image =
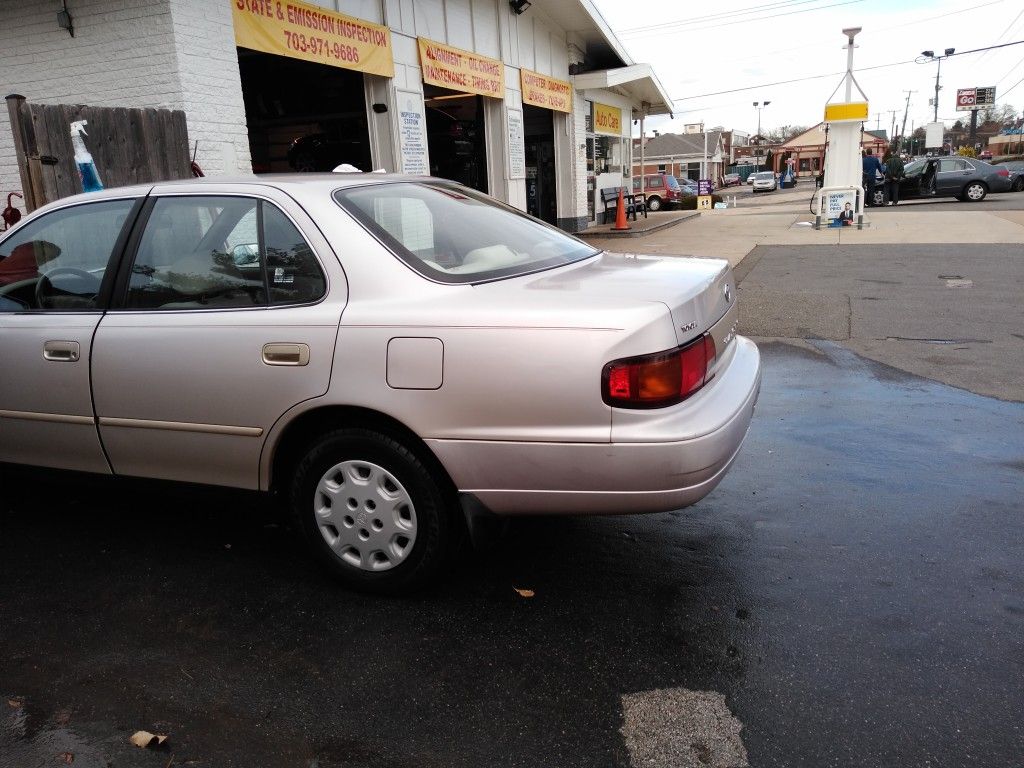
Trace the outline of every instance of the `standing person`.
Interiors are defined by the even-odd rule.
[[[900,183],[905,175],[905,171],[904,164],[897,151],[890,149],[885,165],[885,197],[889,205],[898,205],[899,199]]]
[[[877,157],[873,156],[873,150],[869,147],[865,151],[862,161],[863,183],[865,190],[867,204],[873,204],[877,173],[882,172],[882,167]]]

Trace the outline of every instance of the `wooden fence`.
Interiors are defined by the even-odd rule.
[[[162,109],[113,108],[58,104],[52,105],[31,104],[19,95],[11,95],[7,100],[26,209],[31,211],[51,201],[82,192],[82,182],[75,162],[70,130],[71,121],[87,120],[85,143],[93,157],[101,181],[105,188],[192,177],[185,112]]]

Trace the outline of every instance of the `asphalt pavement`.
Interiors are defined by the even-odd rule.
[[[1024,749],[1024,514],[1024,406],[966,392],[859,357],[835,341],[764,342],[764,385],[749,437],[732,471],[707,499],[688,510],[654,516],[518,520],[492,551],[465,559],[430,591],[409,600],[358,596],[335,586],[310,564],[273,508],[255,496],[140,482],[111,482],[6,470],[0,481],[0,766],[291,766],[314,767],[645,766],[809,766],[1019,766]],[[135,748],[127,739],[138,728],[170,736],[158,750]]]

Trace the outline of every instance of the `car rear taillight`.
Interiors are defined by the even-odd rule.
[[[607,364],[602,371],[602,395],[604,402],[611,406],[629,408],[654,408],[670,406],[682,401],[704,386],[711,378],[708,373],[714,362],[716,355],[715,343],[711,335],[705,335],[681,347],[653,354],[616,360]]]
[[[997,175],[1001,177],[1008,177],[1010,174],[1008,170],[1004,168],[1000,169],[997,169]]]

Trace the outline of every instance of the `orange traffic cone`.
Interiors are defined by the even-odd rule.
[[[618,197],[616,217],[615,226],[611,229],[614,231],[626,231],[632,229],[627,223],[626,214],[624,204],[624,192],[622,187],[620,187]]]

